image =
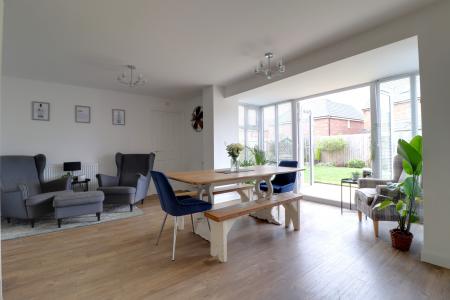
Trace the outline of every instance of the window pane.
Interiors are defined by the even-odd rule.
[[[240,144],[245,145],[245,138],[244,140],[245,135],[244,130],[243,128],[239,128],[239,143],[242,143]]]
[[[243,106],[239,106],[239,127],[244,127],[245,121],[245,108]]]
[[[382,168],[381,173],[382,178],[387,179],[392,179],[392,168],[393,158],[396,154],[397,143],[399,139],[411,140],[412,136],[411,103],[410,77],[380,83],[380,104],[381,134],[380,138],[381,150],[381,164]]]
[[[420,80],[420,75],[416,76],[416,95],[418,103],[417,106],[418,124],[417,123],[418,133],[420,135],[422,135],[422,120],[421,105],[422,101],[421,97]]]
[[[265,153],[266,151],[266,156],[269,161],[276,163],[275,142],[275,106],[270,106],[263,109],[263,119],[264,149]]]
[[[292,132],[292,107],[291,103],[285,103],[278,106],[278,121],[279,139],[278,144],[279,160],[289,159],[293,159],[293,155]]]
[[[257,125],[257,114],[256,110],[252,109],[248,109],[248,116],[247,114],[248,120],[248,125],[254,127],[258,126]]]

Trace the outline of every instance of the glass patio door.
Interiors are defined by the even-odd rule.
[[[398,78],[391,80],[382,81],[378,83],[379,131],[378,153],[380,164],[380,176],[384,179],[393,179],[393,173],[392,167],[393,159],[397,152],[397,143],[399,139],[404,139],[409,141],[413,136],[419,133],[421,128],[420,121],[420,103],[416,99],[420,91],[417,84],[417,79],[415,75]]]
[[[303,179],[303,184],[308,185],[313,185],[314,181],[314,146],[313,131],[314,133],[313,124],[313,120],[311,110],[307,109],[303,106],[302,106],[301,102],[297,102],[298,108],[298,150],[299,163],[301,168],[305,168]]]

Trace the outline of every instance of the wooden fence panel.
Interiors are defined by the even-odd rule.
[[[341,151],[333,152],[322,151],[320,161],[324,163],[332,163],[337,166],[346,166],[348,161],[354,159],[361,160],[366,162],[366,166],[370,166],[371,156],[370,152],[371,147],[370,134],[365,132],[364,134],[342,135],[316,137],[315,146],[315,150],[319,144],[321,140],[332,138],[339,138],[343,139],[346,143],[346,147]]]

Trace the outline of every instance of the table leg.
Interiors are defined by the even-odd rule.
[[[209,241],[211,237],[211,235],[207,220],[203,213],[198,213],[193,215],[195,231],[196,234]],[[205,194],[206,193],[208,200],[211,204],[214,204],[214,197],[213,193],[214,189],[214,184],[209,184],[211,185],[204,185],[198,186],[198,198],[202,200]]]
[[[352,197],[351,190],[352,184],[350,184],[349,187],[350,195],[349,199],[350,211],[352,210],[352,200],[351,197],[352,199],[351,195]]]
[[[270,177],[266,177],[261,179],[257,179],[255,189],[259,199],[265,198],[269,200],[273,193],[273,186],[271,182],[271,175]],[[281,223],[277,220],[272,212],[274,208],[270,208],[268,209],[264,209],[250,214],[251,216],[268,222],[277,225],[281,225]],[[268,190],[265,195],[261,192],[260,187],[259,189],[261,181],[265,181],[267,185],[268,189]]]

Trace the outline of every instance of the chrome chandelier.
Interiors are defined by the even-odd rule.
[[[129,75],[126,74],[125,71],[120,75],[116,79],[121,83],[130,87],[136,87],[142,85],[144,85],[147,81],[144,79],[142,74],[138,74],[136,79],[136,75],[135,73],[136,67],[133,65],[125,65],[129,72]]]
[[[276,66],[273,66],[273,54],[272,52],[268,52],[265,53],[266,63],[265,65],[262,60],[259,65],[255,68],[254,73],[256,74],[265,76],[268,80],[272,79],[272,76],[277,73],[283,73],[287,70],[281,58],[280,60]]]

